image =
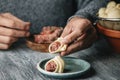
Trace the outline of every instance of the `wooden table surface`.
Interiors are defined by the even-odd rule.
[[[78,58],[83,59],[89,62],[92,66],[91,70],[87,73],[83,75],[78,78],[74,79],[55,79],[44,76],[36,69],[36,64],[43,59],[55,56],[56,55],[48,54],[50,53],[45,53],[34,51],[26,47],[25,43],[15,44],[11,49],[3,51],[0,51],[0,80],[120,80],[120,54],[112,52],[110,47],[107,47],[110,45],[106,43],[106,40],[102,39],[100,40],[98,40],[93,46],[88,49],[77,52],[69,56],[73,57],[77,57]]]

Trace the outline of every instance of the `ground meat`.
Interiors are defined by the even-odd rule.
[[[60,27],[50,26],[52,27],[49,26],[47,27],[43,27],[42,32],[41,30],[40,34],[34,35],[34,39],[35,37],[34,41],[37,43],[50,43],[57,39],[61,34],[63,30],[64,29]]]
[[[57,65],[56,65],[54,61],[52,61],[47,64],[49,65],[46,65],[46,70],[50,72],[54,72],[56,68]]]
[[[41,34],[50,34],[54,32],[55,30],[60,29],[60,27],[52,26],[45,26],[47,27],[43,27]]]
[[[56,41],[56,42],[53,43],[50,48],[51,51],[56,51],[61,45],[61,43]]]

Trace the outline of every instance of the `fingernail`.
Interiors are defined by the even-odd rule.
[[[28,31],[26,34],[27,37],[31,35],[30,34]]]
[[[29,30],[29,26],[27,26],[26,25],[25,30]]]
[[[26,25],[25,30],[29,30],[30,24],[30,22],[26,22]]]
[[[30,26],[30,22],[25,22],[26,24]]]

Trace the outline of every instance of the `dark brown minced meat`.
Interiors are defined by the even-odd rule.
[[[51,51],[56,51],[61,45],[61,43],[56,41],[57,42],[52,43],[51,47],[50,48]]]
[[[61,34],[63,30],[63,28],[62,27],[50,26],[46,26],[48,27],[43,27],[42,31],[38,34],[36,35],[34,35],[34,39],[35,37],[34,41],[37,43],[51,43],[58,38]]]
[[[46,65],[46,70],[50,72],[54,72],[56,68],[57,65],[56,65],[54,61],[52,61],[47,64],[49,65]]]

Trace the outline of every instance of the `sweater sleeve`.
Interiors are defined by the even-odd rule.
[[[76,17],[87,18],[88,19],[92,22],[94,22],[96,19],[97,15],[96,15],[99,9],[99,8],[104,7],[105,7],[110,0],[76,0],[75,3],[77,4],[76,8],[77,6],[77,10],[75,14],[68,19],[68,22],[71,18]]]

